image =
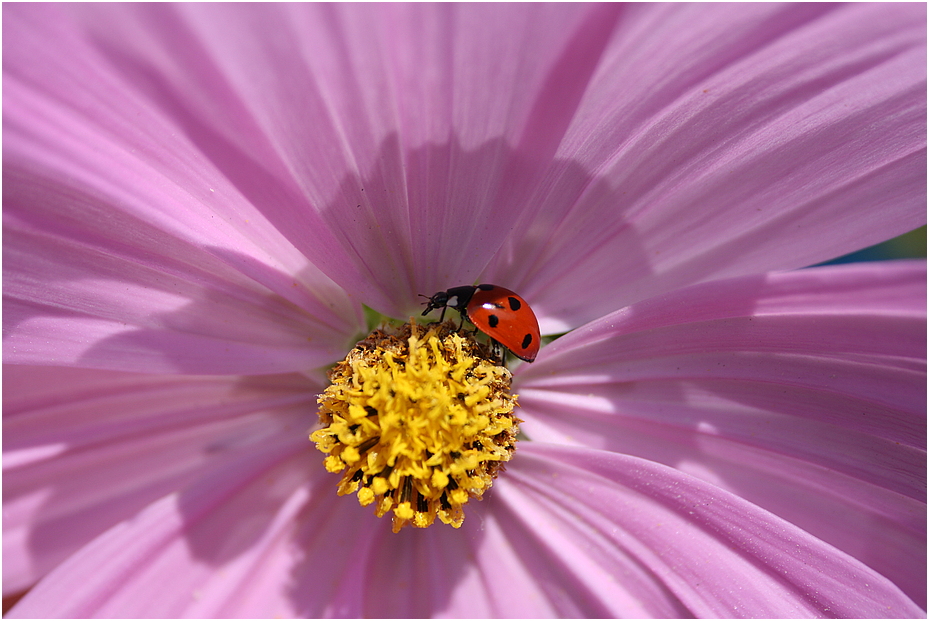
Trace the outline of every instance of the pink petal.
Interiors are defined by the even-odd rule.
[[[222,11],[218,20],[216,7],[195,7],[184,11],[186,19],[245,104],[325,226],[339,242],[341,249],[317,243],[316,224],[291,210],[269,213],[299,248],[337,282],[357,281],[367,304],[393,316],[405,316],[421,294],[472,281],[509,234],[521,204],[541,178],[571,114],[558,102],[548,111],[553,93],[565,88],[557,97],[579,98],[616,20],[616,6],[546,5],[528,11],[516,5],[292,5],[273,13],[264,6]],[[537,150],[540,141],[549,143],[544,153]],[[270,32],[275,45],[266,44]]]
[[[891,579],[919,604],[925,603],[925,408],[926,276],[924,263],[904,262],[809,269],[797,272],[712,282],[641,302],[561,338],[545,348],[532,366],[519,367],[516,387],[526,422],[522,428],[532,439],[593,447],[637,456],[672,466],[734,493],[790,521],[857,558]]]
[[[257,453],[210,476],[186,493],[158,501],[135,518],[110,530],[54,571],[14,608],[12,616],[355,616],[680,616],[686,614],[734,616],[906,616],[920,613],[893,585],[853,559],[749,503],[677,471],[630,457],[527,443],[487,501],[475,504],[462,531],[441,527],[392,535],[387,520],[378,520],[350,498],[335,499],[332,475],[313,476],[315,459]]]
[[[693,282],[726,275],[809,264],[875,242],[923,223],[924,79],[924,6],[691,6],[687,7],[549,5],[529,11],[510,6],[190,6],[169,7],[15,7],[7,9],[6,158],[28,186],[65,185],[60,193],[104,192],[106,203],[173,235],[205,241],[225,263],[272,254],[286,269],[251,269],[281,293],[301,254],[368,304],[397,317],[413,311],[418,295],[481,278],[517,288],[537,305],[546,332],[561,331],[638,299]]]
[[[185,376],[161,376],[62,368],[5,365],[4,372],[4,494],[3,581],[5,594],[26,588],[106,529],[128,518],[158,498],[187,487],[222,464],[267,447],[307,446],[306,431],[315,421],[315,395],[320,387],[303,376],[266,376],[254,378],[208,378]]]
[[[531,186],[546,170],[514,154],[510,141],[539,141],[539,127],[552,132],[550,152],[570,117],[540,108],[538,90],[567,76],[577,99],[615,21],[616,7],[551,5],[528,11],[516,6],[250,6],[8,7],[7,9],[6,158],[22,169],[27,183],[105,190],[106,205],[130,212],[145,223],[246,256],[288,256],[294,247],[334,280],[380,310],[402,316],[422,293],[472,278],[487,259],[472,260],[475,247],[492,252],[502,244],[516,214],[499,207]],[[563,60],[565,50],[588,65],[580,73]]]
[[[544,182],[528,200],[529,210],[482,280],[511,286],[529,300],[542,319],[544,333],[562,332],[630,303],[700,281],[814,264],[882,241],[925,224],[926,6],[920,4],[786,5],[734,4],[632,5],[624,12],[577,109]]]
[[[21,364],[52,364],[153,372],[220,373],[273,373],[315,368],[341,357],[360,327],[361,316],[349,308],[342,292],[330,286],[332,308],[323,309],[322,300],[310,301],[307,286],[315,271],[307,267],[308,280],[278,274],[305,304],[301,307],[196,250],[161,235],[162,249],[153,257],[142,244],[134,248],[109,241],[100,246],[86,231],[72,231],[64,238],[17,222],[17,206],[5,201],[4,288],[4,362]],[[256,265],[250,259],[243,257],[244,265]],[[52,226],[52,215],[43,224]],[[340,318],[333,312],[342,309]]]
[[[100,60],[96,45],[60,19],[61,7],[36,7],[5,11],[10,54],[4,64],[5,89],[4,146],[5,360],[20,363],[68,364],[159,372],[224,373],[271,373],[318,366],[332,361],[362,327],[361,307],[312,265],[255,207],[265,200],[282,200],[269,185],[265,195],[256,196],[232,184],[246,182],[243,171],[223,170],[203,152],[204,127],[180,129],[179,120],[141,94],[132,79]]]
[[[336,498],[336,477],[323,471],[320,456],[303,437],[303,445],[261,447],[218,465],[188,488],[155,502],[134,517],[118,524],[73,555],[36,586],[14,609],[11,616],[122,617],[278,617],[361,616],[365,582],[363,560],[377,532],[391,536],[389,520],[377,520],[369,508],[360,507],[354,498]]]
[[[519,569],[487,563],[487,582],[496,586],[496,601],[511,601],[513,606],[503,614],[518,614],[521,573],[545,588],[535,594],[547,600],[548,612],[537,608],[528,614],[576,617],[721,617],[783,618],[824,616],[845,617],[910,617],[924,614],[889,581],[853,559],[785,521],[737,497],[676,470],[629,456],[529,443],[522,447],[495,491],[493,512],[521,564]]]

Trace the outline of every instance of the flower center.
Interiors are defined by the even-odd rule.
[[[345,471],[338,489],[339,495],[355,493],[363,507],[374,503],[378,518],[392,510],[394,533],[409,524],[422,528],[432,525],[436,517],[458,529],[464,521],[463,507],[471,497],[479,499],[514,452],[519,420],[512,414],[517,398],[509,393],[511,374],[505,367],[494,365],[490,351],[467,334],[458,334],[452,321],[420,327],[412,319],[395,334],[376,329],[329,372],[331,384],[319,397],[321,428],[310,435],[320,451],[328,454],[324,466],[332,473]]]

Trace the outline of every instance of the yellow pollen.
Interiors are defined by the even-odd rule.
[[[480,499],[513,454],[520,420],[513,415],[517,396],[509,394],[511,372],[494,363],[492,353],[468,334],[457,333],[453,322],[420,326],[412,319],[394,334],[376,329],[329,372],[330,384],[318,399],[321,427],[309,437],[326,456],[324,464],[329,473],[344,472],[338,490],[339,495],[356,493],[361,506],[374,505],[378,518],[392,511],[394,533],[409,524],[425,529],[437,518],[458,529],[464,521],[463,506],[472,498]]]

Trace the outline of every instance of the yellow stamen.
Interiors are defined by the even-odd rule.
[[[517,396],[509,394],[511,375],[506,368],[495,364],[490,351],[467,334],[458,334],[452,322],[419,326],[412,320],[393,335],[378,329],[361,342],[329,374],[331,385],[319,396],[321,428],[310,435],[319,450],[328,455],[323,464],[332,473],[345,471],[338,489],[339,496],[357,492],[360,505],[374,504],[378,518],[392,510],[394,533],[409,524],[422,528],[432,525],[436,517],[458,529],[464,521],[463,507],[471,497],[479,500],[514,452],[519,420],[512,414]]]

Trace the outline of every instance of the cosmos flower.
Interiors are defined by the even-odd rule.
[[[9,616],[633,616],[925,616],[925,262],[800,268],[876,243],[925,223],[925,5],[902,5],[7,5],[3,5],[4,433],[3,594],[21,597]],[[400,529],[336,490],[339,481],[309,440],[327,370],[368,333],[365,307],[401,321],[420,312],[421,295],[476,282],[498,283],[530,300],[545,335],[566,334],[544,345],[536,361],[512,366],[524,437],[482,501],[467,503],[463,525]]]

